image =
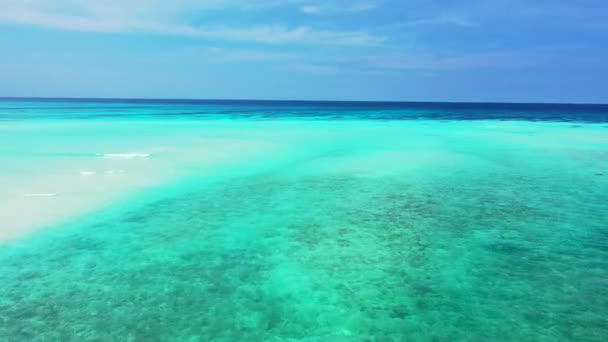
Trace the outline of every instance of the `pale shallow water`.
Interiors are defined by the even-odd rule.
[[[575,122],[568,122],[568,107],[529,119],[529,111],[487,108],[490,114],[466,120],[462,108],[453,109],[449,117],[432,116],[447,109],[367,108],[341,109],[283,104],[273,111],[249,103],[246,116],[237,116],[243,105],[199,104],[189,111],[208,111],[205,118],[184,116],[160,117],[158,113],[183,112],[182,104],[146,104],[135,109],[111,109],[121,115],[95,117],[98,104],[87,102],[67,111],[60,103],[20,103],[26,117],[20,118],[12,101],[0,125],[4,145],[0,146],[2,231],[9,232],[0,248],[0,339],[10,341],[37,340],[333,341],[472,340],[554,341],[563,340],[602,341],[608,336],[608,134],[604,108],[571,108]],[[379,120],[379,113],[391,112],[390,120]],[[102,108],[126,106],[133,103],[111,103]],[[482,115],[481,107],[466,115]]]

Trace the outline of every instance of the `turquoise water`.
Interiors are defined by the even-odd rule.
[[[92,210],[71,216],[0,244],[0,339],[4,341],[47,340],[308,341],[554,341],[558,340],[603,341],[608,335],[608,126],[605,107],[512,108],[476,107],[372,105],[272,104],[94,103],[14,102],[0,104],[0,132],[5,142],[0,149],[1,177],[43,183],[49,170],[54,176],[79,164],[97,170],[120,167],[137,178],[103,179],[100,173],[85,179],[129,191]],[[111,161],[99,156],[100,152],[149,152],[147,158]],[[59,189],[51,202],[37,202],[34,211],[72,197],[86,200],[86,191],[69,194]],[[129,189],[134,179],[158,179]],[[71,188],[81,184],[69,181],[61,186]],[[19,219],[0,223],[7,229]],[[66,171],[65,177],[81,177]]]

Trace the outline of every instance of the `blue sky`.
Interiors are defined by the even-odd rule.
[[[70,0],[0,0],[0,96],[30,96],[259,99],[467,101],[552,102],[608,103],[608,0],[488,0],[484,1],[426,0],[324,0],[108,0],[102,1]]]

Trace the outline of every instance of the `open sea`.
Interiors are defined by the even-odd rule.
[[[608,337],[608,105],[350,102],[42,99],[0,99],[0,341],[606,341]]]

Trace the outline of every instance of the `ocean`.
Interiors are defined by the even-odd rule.
[[[0,99],[0,341],[408,341],[604,341],[608,335],[608,105],[353,102],[177,100],[17,99]]]

